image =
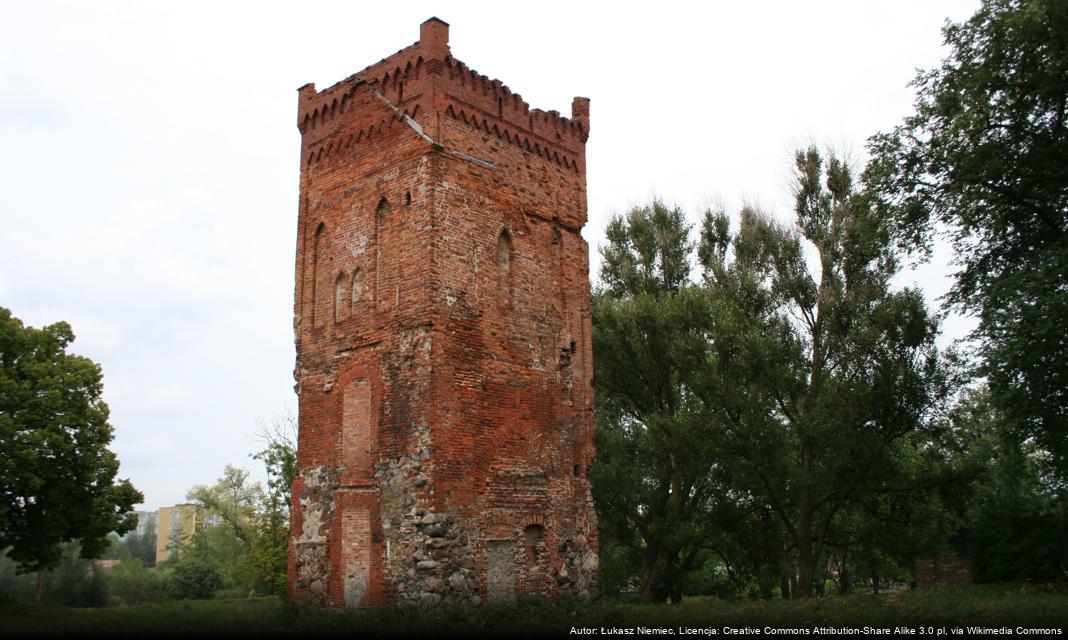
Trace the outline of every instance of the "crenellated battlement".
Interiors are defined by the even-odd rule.
[[[453,120],[460,121],[481,132],[488,134],[546,160],[553,162],[573,172],[580,172],[580,166],[576,156],[567,152],[561,153],[555,146],[539,136],[527,135],[492,121],[492,117],[483,114],[480,118],[477,109],[470,109],[470,114],[462,108],[456,110],[451,103],[444,114]],[[339,136],[325,136],[308,144],[304,154],[305,164],[312,165],[330,157],[337,152],[346,151],[359,144],[368,142],[383,131],[389,129],[406,118],[416,122],[422,111],[420,105],[416,103],[387,116],[366,121],[350,128],[347,134]],[[342,100],[336,110],[324,111],[321,119],[328,121],[336,117],[346,108],[348,101]]]
[[[448,43],[448,24],[432,17],[421,25],[419,41],[319,92],[311,82],[298,89],[298,128],[304,136],[305,154],[311,157],[324,151],[309,148],[323,142],[322,126],[339,119],[347,110],[354,94],[361,86],[368,85],[396,106],[398,110],[416,121],[433,136],[437,133],[431,126],[438,114],[464,123],[543,158],[577,171],[589,133],[589,99],[577,97],[573,100],[571,118],[565,117],[558,111],[533,108],[501,81],[483,75],[451,55]]]
[[[444,61],[449,79],[461,89],[455,97],[461,100],[465,99],[509,124],[552,141],[562,141],[563,137],[584,144],[588,138],[589,129],[588,108],[588,99],[575,97],[572,107],[572,118],[563,117],[557,110],[532,109],[520,94],[513,92],[499,80],[489,78],[468,67],[465,63],[450,57]],[[585,111],[576,108],[576,103],[585,102]]]
[[[361,85],[368,84],[380,90],[385,95],[394,94],[395,102],[404,102],[399,84],[403,82],[411,82],[420,78],[422,72],[423,60],[422,56],[417,56],[405,64],[404,68],[397,67],[377,78],[371,75],[355,74],[323,91],[316,93],[314,83],[307,84],[299,89],[298,127],[302,134],[312,131],[324,122],[331,120],[345,112],[354,93]],[[410,98],[417,98],[419,94],[411,94]],[[367,69],[374,70],[374,66]]]
[[[494,136],[506,142],[535,155],[556,163],[572,171],[579,172],[579,166],[576,156],[565,150],[562,154],[556,145],[544,137],[532,134],[528,131],[513,132],[507,125],[503,127],[492,118],[476,108],[469,107],[468,112],[463,108],[455,109],[452,103],[445,110],[445,115],[454,120],[460,121],[480,131]]]

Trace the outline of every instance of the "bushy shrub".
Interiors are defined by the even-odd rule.
[[[166,581],[167,572],[146,568],[140,558],[129,558],[106,571],[107,602],[112,606],[133,605],[164,602],[170,598]]]
[[[175,599],[211,599],[222,586],[222,579],[217,569],[213,566],[196,557],[191,557],[177,562],[167,580],[167,589],[171,597]]]

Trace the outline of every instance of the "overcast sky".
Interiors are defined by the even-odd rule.
[[[296,88],[310,81],[323,88],[415,41],[420,23],[434,14],[451,24],[452,55],[519,92],[531,106],[569,114],[572,96],[591,97],[591,136],[587,147],[589,219],[585,232],[595,265],[607,218],[657,195],[695,214],[712,200],[734,211],[747,202],[789,218],[792,151],[808,141],[849,150],[860,163],[868,136],[895,126],[911,109],[915,69],[936,66],[944,55],[940,30],[946,18],[961,22],[977,10],[978,0],[797,2],[487,3],[388,3],[148,2],[31,2],[3,0],[0,27],[0,303],[30,326],[68,320],[78,336],[72,350],[102,364],[121,473],[142,490],[149,510],[182,501],[191,485],[214,482],[228,462],[254,469],[257,424],[297,408],[293,387],[292,294],[299,174]],[[946,264],[933,264],[908,277],[935,298],[947,289]],[[954,318],[947,331],[959,335],[969,323]]]

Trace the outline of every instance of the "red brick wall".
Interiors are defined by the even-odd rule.
[[[290,596],[300,601],[333,605],[394,601],[418,605],[455,600],[478,602],[489,596],[485,540],[515,541],[515,591],[588,598],[597,596],[596,520],[586,478],[593,454],[588,248],[580,233],[586,220],[585,143],[589,128],[589,101],[576,97],[570,119],[532,108],[498,81],[486,79],[450,56],[447,25],[433,18],[422,25],[419,42],[319,93],[309,84],[299,91],[298,125],[302,134],[295,302],[296,370],[300,423],[290,551]]]
[[[342,584],[344,600],[348,606],[357,606],[363,599],[366,594],[371,572],[371,562],[372,540],[370,530],[371,522],[369,509],[362,507],[349,507],[342,513],[341,556],[343,577]]]
[[[377,413],[374,409],[371,382],[365,376],[351,380],[344,386],[342,404],[342,483],[348,486],[367,486],[372,483],[373,467],[370,455],[372,424]]]
[[[915,561],[915,574],[917,586],[921,588],[968,585],[972,584],[973,579],[972,572],[972,561],[953,557],[942,556],[930,558],[920,558]]]

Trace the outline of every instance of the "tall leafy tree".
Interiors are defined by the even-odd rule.
[[[296,448],[297,426],[295,418],[289,414],[275,418],[270,425],[263,425],[259,435],[264,448],[252,457],[264,463],[268,479],[268,489],[267,498],[256,521],[256,533],[247,558],[247,566],[250,579],[259,591],[267,593],[284,593],[286,584],[288,540],[289,536],[291,487],[296,470]]]
[[[114,433],[108,421],[108,408],[102,399],[102,374],[99,365],[86,358],[66,353],[75,336],[67,323],[59,322],[40,329],[25,326],[6,309],[0,307],[0,548],[10,547],[8,554],[23,571],[39,571],[56,566],[62,558],[61,543],[79,539],[82,558],[96,558],[108,547],[108,532],[125,533],[137,524],[132,508],[144,498],[127,480],[115,480],[120,462],[108,448]]]
[[[184,547],[174,568],[184,567],[190,584],[199,584],[203,581],[206,589],[242,587],[254,589],[262,586],[250,558],[260,542],[259,529],[262,512],[268,500],[260,482],[250,482],[248,469],[226,465],[223,475],[212,485],[198,485],[187,491],[187,499],[195,501],[208,517],[216,519],[216,524],[196,532],[188,549]],[[273,586],[268,579],[267,588]],[[222,581],[215,585],[215,578]]]
[[[657,202],[612,220],[608,226],[601,279],[593,300],[593,340],[596,377],[598,458],[590,474],[605,542],[630,552],[610,555],[637,559],[640,597],[647,600],[680,599],[681,576],[693,565],[713,519],[710,514],[716,493],[714,421],[697,389],[702,388],[708,348],[707,327],[708,319],[707,296],[688,281],[692,244],[682,212]]]
[[[265,448],[251,456],[263,463],[267,474],[268,499],[272,506],[283,512],[288,518],[291,486],[296,473],[296,453],[297,425],[295,417],[287,413],[275,417],[270,424],[262,424],[257,437]]]
[[[714,379],[734,391],[717,395],[729,423],[721,467],[735,491],[769,507],[781,522],[798,563],[797,594],[812,596],[813,581],[827,545],[845,514],[866,505],[874,510],[880,495],[901,491],[900,449],[909,436],[918,433],[939,394],[942,376],[934,341],[937,325],[926,311],[920,290],[893,290],[890,285],[896,266],[887,231],[854,188],[850,168],[834,156],[826,160],[813,148],[796,153],[796,219],[789,228],[754,210],[743,210],[738,231],[732,234],[726,214],[708,213],[704,219],[698,251],[706,285],[719,310],[713,333],[713,366],[721,371]]]
[[[240,585],[262,593],[276,593],[284,590],[289,526],[288,496],[295,466],[295,421],[287,415],[260,429],[260,439],[266,448],[251,457],[264,462],[268,477],[268,491],[258,482],[250,482],[248,470],[227,465],[223,474],[213,486],[198,485],[192,488],[186,495],[220,521],[218,525],[197,533],[190,554],[191,561],[213,566],[228,587]]]
[[[1068,315],[1068,76],[1068,4],[1060,0],[985,0],[977,13],[963,24],[948,24],[942,33],[951,53],[941,67],[920,73],[913,83],[917,91],[914,113],[893,131],[872,137],[869,145],[873,158],[865,177],[879,214],[889,220],[898,239],[908,248],[929,253],[937,236],[949,238],[960,267],[948,300],[959,309],[976,315],[980,323],[974,335],[983,356],[993,402],[1013,424],[1019,441],[1032,438],[1053,455],[1062,478],[1068,478],[1068,345],[1064,320]]]

